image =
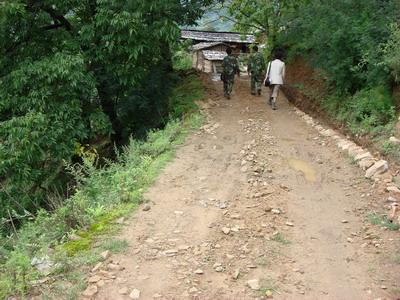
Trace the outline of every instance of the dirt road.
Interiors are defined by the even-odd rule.
[[[219,82],[210,87],[208,124],[199,132],[192,134],[147,194],[151,209],[134,215],[119,238],[128,240],[130,247],[126,254],[112,256],[109,260],[125,268],[115,273],[116,279],[100,288],[94,299],[176,299],[263,299],[269,297],[276,299],[395,299],[400,293],[399,265],[394,263],[395,250],[399,245],[399,233],[387,231],[368,223],[365,218],[368,213],[382,206],[382,195],[376,193],[361,171],[327,139],[322,137],[293,112],[293,108],[281,94],[278,104],[280,108],[275,112],[266,104],[266,89],[262,97],[250,96],[246,78],[237,84],[231,101],[220,98]]]

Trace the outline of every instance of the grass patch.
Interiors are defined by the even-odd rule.
[[[113,253],[122,253],[126,251],[128,249],[129,245],[128,241],[124,240],[120,240],[113,239],[106,241],[102,244],[101,248],[105,250],[108,250]]]
[[[181,50],[176,52],[173,58],[173,66],[174,70],[179,71],[186,71],[191,69],[192,67],[193,62],[191,53],[185,49],[181,49]]]
[[[385,215],[374,213],[373,213],[368,216],[368,221],[373,224],[376,225],[383,227],[390,229],[388,230],[399,231],[400,229],[400,225],[395,223],[388,219],[389,218]]]
[[[78,299],[81,293],[87,286],[87,285],[84,279],[85,278],[85,274],[78,272],[71,272],[68,277],[66,277],[64,281],[59,281],[52,285],[50,290],[46,290],[42,291],[42,300],[46,299],[51,300],[57,299],[72,300]]]
[[[183,115],[189,115],[198,110],[198,105],[197,107],[196,100],[204,98],[204,91],[202,88],[202,84],[197,78],[197,74],[193,72],[186,72],[187,78],[184,83],[174,90],[170,99],[169,105],[172,118],[177,118]]]
[[[273,241],[286,245],[290,244],[290,241],[285,238],[282,233],[276,233],[278,234],[274,234],[271,239]]]
[[[90,249],[92,242],[92,240],[88,239],[81,239],[83,240],[71,241],[66,243],[62,245],[62,249],[66,252],[68,256],[73,256],[79,253],[80,252]]]
[[[261,279],[260,286],[261,284],[260,292],[263,296],[272,297],[273,295],[274,294],[279,293],[279,288],[275,281],[271,279],[263,279],[262,281]]]
[[[70,166],[69,170],[78,182],[74,195],[62,203],[64,204],[52,212],[40,211],[34,220],[23,225],[17,234],[7,237],[0,237],[0,299],[16,296],[22,298],[31,290],[33,281],[47,276],[39,272],[31,264],[32,258],[46,258],[57,266],[49,270],[57,279],[54,284],[47,284],[50,291],[46,294],[49,298],[59,290],[68,290],[68,294],[55,299],[75,299],[85,285],[75,279],[77,275],[70,274],[83,265],[92,266],[100,260],[99,253],[105,249],[117,253],[125,251],[129,245],[126,241],[109,239],[109,235],[116,232],[122,227],[114,221],[133,212],[143,201],[143,194],[152,184],[165,165],[173,158],[176,147],[183,142],[185,137],[190,131],[199,127],[203,118],[198,114],[186,114],[187,111],[196,112],[195,100],[200,100],[204,93],[200,81],[193,74],[184,79],[181,85],[175,89],[171,102],[181,106],[173,114],[173,119],[161,130],[149,132],[146,141],[133,140],[117,155],[117,159],[100,168],[87,161],[82,164]],[[70,239],[71,234],[77,235],[74,240]],[[175,119],[179,115],[181,119]]]
[[[380,148],[384,154],[396,160],[396,161],[400,161],[400,145],[394,144],[385,139],[384,140],[380,139],[379,142]]]

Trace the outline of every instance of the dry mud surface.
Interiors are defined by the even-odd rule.
[[[93,299],[314,299],[396,299],[400,295],[399,232],[385,230],[366,221],[367,215],[375,210],[382,210],[385,195],[375,189],[360,170],[328,139],[321,136],[298,116],[282,94],[278,103],[279,109],[275,112],[266,104],[268,91],[264,88],[262,97],[250,96],[249,83],[245,78],[236,83],[232,100],[221,99],[221,83],[209,83],[209,97],[206,107],[208,122],[200,131],[194,132],[178,150],[175,159],[166,168],[146,196],[151,207],[149,211],[139,211],[131,218],[118,238],[128,240],[130,247],[125,254],[113,255],[104,264],[104,269],[110,262],[121,267],[119,271],[109,270],[115,278],[99,288]]]

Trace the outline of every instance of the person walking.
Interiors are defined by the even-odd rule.
[[[224,86],[224,96],[228,99],[230,99],[231,92],[233,87],[235,74],[239,75],[240,77],[240,73],[239,64],[237,58],[232,55],[232,50],[231,48],[227,48],[226,52],[228,55],[224,58],[222,63],[223,71],[221,75],[221,78],[223,82]]]
[[[251,77],[251,94],[253,95],[257,95],[255,94],[261,95],[261,87],[264,73],[265,69],[265,61],[263,56],[262,53],[258,52],[258,47],[256,44],[253,48],[254,54],[251,55],[248,62],[248,66],[247,70],[249,74]]]
[[[285,75],[285,63],[282,61],[283,57],[283,50],[277,50],[275,54],[275,59],[269,63],[267,69],[267,73],[264,82],[265,84],[269,80],[271,92],[269,100],[269,103],[272,107],[272,109],[277,110],[277,104],[276,104],[280,89],[283,84]]]

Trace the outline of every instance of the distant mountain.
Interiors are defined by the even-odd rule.
[[[228,20],[222,20],[221,15],[225,15],[226,13],[225,9],[222,9],[222,10],[218,12],[214,11],[210,11],[205,14],[202,19],[199,20],[197,26],[188,27],[187,29],[205,30],[210,31],[233,31],[234,23]]]

